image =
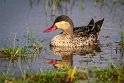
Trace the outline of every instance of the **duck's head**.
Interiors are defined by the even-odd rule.
[[[65,15],[60,15],[62,16],[58,16],[55,20],[53,24],[49,29],[48,27],[45,31],[44,29],[44,32],[50,32],[57,29],[61,29],[65,32],[64,33],[68,34],[72,36],[73,32],[73,30],[74,26],[72,21],[69,17]]]

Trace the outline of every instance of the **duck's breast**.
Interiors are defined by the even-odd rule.
[[[51,41],[51,45],[54,46],[62,46],[60,47],[65,46],[63,47],[67,46],[68,47],[72,45],[72,41],[69,35],[63,35],[65,36],[60,35],[56,35],[58,36],[53,37]]]

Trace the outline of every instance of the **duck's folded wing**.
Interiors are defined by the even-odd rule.
[[[104,19],[98,21],[94,23],[94,20],[92,19],[87,26],[76,27],[73,29],[74,33],[75,34],[79,34],[83,36],[84,34],[86,36],[90,34],[94,34],[94,35],[98,34],[101,29],[101,28],[103,24]]]

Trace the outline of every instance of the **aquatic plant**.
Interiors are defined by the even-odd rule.
[[[124,33],[122,24],[122,20],[123,18],[121,16],[120,21],[120,29],[121,41],[122,43],[124,40]]]
[[[27,56],[28,51],[27,53],[26,50],[26,48],[24,47],[20,48],[22,47],[13,48],[7,47],[9,48],[2,48],[1,52],[3,53],[3,58],[8,57],[10,57],[12,59],[16,58],[20,56],[21,57]]]
[[[97,3],[103,4],[108,1],[106,0],[94,0],[95,5]],[[124,0],[110,0],[114,3],[117,3],[124,4]]]
[[[74,77],[75,73],[76,74],[77,69],[76,65],[73,69],[69,69],[68,72],[68,81],[71,82],[73,81]]]
[[[22,58],[27,57],[29,57],[29,55],[34,54],[35,54],[39,55],[40,53],[41,48],[42,50],[42,46],[43,46],[41,41],[35,37],[35,33],[34,35],[31,29],[29,30],[31,31],[27,30],[27,35],[23,37],[27,38],[26,39],[26,41],[23,45],[23,46],[16,45],[16,38],[17,40],[16,35],[17,35],[15,32],[13,43],[13,47],[7,46],[9,47],[5,47],[0,50],[0,55],[1,53],[0,57],[3,58],[9,58],[13,60],[18,58],[19,57],[24,57]]]
[[[94,0],[94,4],[96,5],[98,3],[102,5],[104,5],[106,1],[107,0]]]
[[[9,46],[1,49],[0,52],[2,53],[1,58],[7,58],[5,57],[12,59],[16,59],[18,57],[26,57],[28,53],[28,51],[27,51],[25,46],[23,47],[16,46],[16,36],[17,34],[16,33],[14,34],[13,47],[9,47]]]
[[[34,4],[35,2],[37,6],[39,4],[41,0],[28,0],[30,8],[32,8],[32,7]]]
[[[60,11],[59,12],[61,15],[63,11],[62,12],[63,4],[64,3],[66,3],[67,6],[67,2],[70,2],[70,0],[48,0],[48,4],[46,5],[50,6],[51,12],[51,16],[55,16],[55,11],[56,9]]]
[[[65,80],[66,76],[66,73],[64,72],[52,70],[53,71],[46,71],[42,72],[32,73],[31,72],[28,74],[26,74],[22,76],[19,78],[13,77],[15,76],[10,76],[2,75],[2,77],[0,79],[0,83],[11,83],[9,82],[16,83],[63,83],[64,82],[65,83],[66,79]]]
[[[105,82],[103,83],[114,83],[112,82],[117,83],[123,83],[124,81],[123,77],[124,79],[124,68],[123,70],[124,66],[122,65],[119,67],[115,67],[112,63],[108,69],[107,68],[105,69],[96,69],[94,73],[95,77],[94,75],[96,81],[101,83]]]
[[[124,0],[117,0],[119,3],[124,4]]]
[[[47,15],[47,13],[50,9],[51,20],[53,21],[54,19],[52,18],[57,16],[55,15],[56,13],[56,11],[60,14],[58,15],[64,14],[68,14],[68,11],[72,12],[72,9],[76,1],[77,0],[46,0],[45,5],[45,11],[46,9],[45,14]],[[70,5],[72,6],[67,6]],[[46,17],[47,17],[47,16],[46,16]]]
[[[47,83],[45,82],[50,83],[71,83],[75,82],[73,83],[78,83],[79,80],[82,80],[83,83],[83,80],[87,80],[91,83],[123,83],[124,81],[124,66],[122,65],[118,67],[116,67],[112,64],[108,67],[110,68],[104,69],[89,69],[91,70],[87,72],[83,72],[85,71],[83,70],[79,72],[76,67],[72,68],[67,71],[55,70],[50,70],[35,72],[36,73],[31,72],[27,73],[23,73],[23,75],[22,76],[18,78],[13,75],[15,74],[9,75],[3,74],[0,79],[0,83]],[[91,79],[90,81],[89,79]]]
[[[23,37],[27,38],[26,39],[26,40],[25,44],[27,45],[25,45],[30,52],[39,54],[41,49],[42,49],[43,45],[43,42],[40,41],[41,35],[38,36],[38,39],[35,34],[35,32],[34,34],[31,28],[27,28],[27,35]]]

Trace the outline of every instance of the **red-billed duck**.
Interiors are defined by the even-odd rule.
[[[96,22],[95,23],[93,19],[92,19],[87,26],[75,27],[74,29],[74,25],[72,21],[69,17],[65,15],[60,15],[62,16],[58,16],[55,20],[52,26],[49,28],[43,31],[46,32],[50,32],[54,30],[59,29],[63,30],[63,32],[58,35],[54,36],[51,41],[50,45],[53,46],[68,47],[77,47],[89,45],[90,47],[90,45],[94,45],[96,43],[98,34],[99,34],[99,30],[100,31],[103,24],[104,19],[100,20]]]

